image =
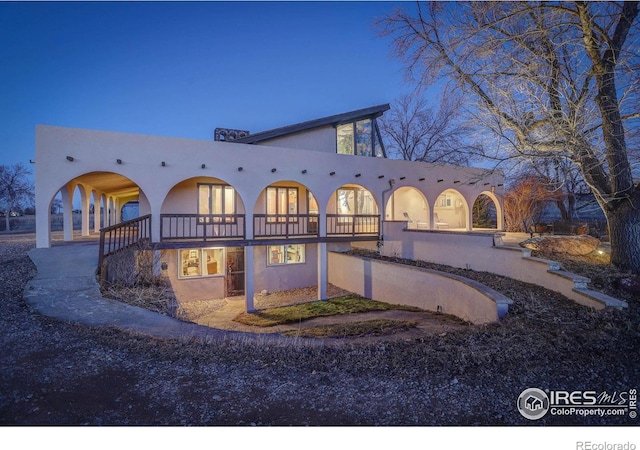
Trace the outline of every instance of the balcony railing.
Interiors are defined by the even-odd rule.
[[[99,266],[100,269],[105,258],[119,251],[136,245],[142,241],[151,241],[151,214],[140,217],[111,226],[100,229],[100,241]]]
[[[244,239],[246,234],[245,225],[245,214],[161,214],[160,219],[160,231],[161,241],[191,240],[198,241],[209,241],[233,239]]]
[[[377,215],[349,215],[327,214],[327,236],[340,236],[371,235],[375,235],[379,234],[380,226],[380,217]]]
[[[318,224],[319,216],[312,214],[254,214],[254,235],[256,238],[269,237],[316,237],[320,234]]]

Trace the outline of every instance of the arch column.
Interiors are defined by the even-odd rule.
[[[245,283],[246,312],[255,312],[254,299],[254,247],[249,245],[244,247],[244,257]]]
[[[62,206],[63,214],[63,241],[73,241],[73,192],[75,187],[69,184],[68,184],[60,190],[61,194],[63,207]]]
[[[81,236],[90,236],[90,231],[89,227],[90,223],[90,193],[87,193],[87,188],[83,185],[79,185],[79,189],[81,197]]]
[[[317,288],[318,300],[323,300],[327,299],[328,272],[327,251],[327,247],[326,242],[319,242],[317,245]]]

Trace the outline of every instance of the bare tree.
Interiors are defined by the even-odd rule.
[[[474,154],[474,149],[467,138],[473,131],[461,122],[460,103],[452,96],[444,96],[437,110],[429,106],[425,98],[418,93],[410,94],[403,96],[396,101],[392,103],[391,111],[380,119],[380,128],[389,156],[412,161],[420,161],[438,164],[451,164],[461,166],[468,165]]]
[[[512,182],[504,197],[504,210],[506,226],[506,230],[512,232],[526,232],[527,228],[536,224],[547,202],[557,200],[557,195],[545,187],[549,181],[531,172],[522,174]]]
[[[639,47],[638,2],[435,2],[424,5],[419,3],[414,10],[397,10],[382,21],[385,32],[393,36],[396,53],[424,86],[442,77],[453,81],[468,97],[477,100],[478,116],[499,137],[501,150],[507,150],[508,156],[494,154],[495,158],[517,157],[537,165],[548,157],[564,158],[575,165],[607,218],[612,248],[611,262],[619,268],[640,273],[640,187],[634,179],[639,170],[637,145],[627,146],[638,134],[640,111]]]
[[[11,213],[15,211],[23,205],[25,201],[30,200],[33,195],[33,191],[32,184],[29,179],[30,172],[24,164],[19,163],[12,166],[0,165],[0,204],[5,213],[6,227],[6,231],[10,231],[10,219]]]

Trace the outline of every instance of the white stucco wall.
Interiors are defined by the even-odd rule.
[[[575,302],[597,309],[603,309],[605,304],[574,290],[575,284],[572,278],[559,275],[558,273],[550,271],[550,261],[526,258],[524,249],[507,249],[494,246],[495,235],[491,233],[460,233],[440,231],[405,230],[406,224],[399,222],[384,222],[385,238],[381,251],[383,255],[419,260],[477,271],[485,271],[541,286],[564,295]]]
[[[422,309],[450,314],[476,324],[487,323],[497,321],[506,311],[510,302],[506,297],[477,283],[448,274],[372,259],[356,257],[337,253],[329,253],[329,282],[335,285],[370,299],[396,304],[414,306]]]
[[[270,292],[314,286],[317,285],[317,244],[307,244],[305,247],[305,262],[298,264],[268,265],[267,252],[267,246],[256,246],[254,249],[254,281],[255,291],[258,293],[264,289]]]
[[[485,182],[497,186],[503,182],[501,176],[478,169],[449,167],[408,161],[341,155],[330,152],[163,137],[37,125],[36,131],[36,211],[47,211],[51,201],[58,191],[73,179],[97,172],[117,173],[133,181],[146,196],[151,214],[156,217],[161,213],[166,198],[171,189],[183,182],[198,177],[219,178],[235,188],[247,210],[251,211],[264,187],[283,181],[293,181],[302,184],[313,192],[321,208],[330,205],[330,198],[339,187],[348,184],[358,184],[371,191],[381,212],[391,194],[389,181],[394,180],[394,190],[404,186],[412,186],[420,190],[427,199],[434,199],[447,188],[455,188],[471,204],[484,188],[476,181],[484,177]],[[50,245],[48,233],[48,216],[42,213],[37,219],[37,247],[46,247]],[[159,220],[152,220],[154,241],[159,237]],[[252,220],[247,219],[247,237],[252,238]],[[195,199],[187,201],[195,214],[197,205]],[[69,155],[74,161],[66,160]]]

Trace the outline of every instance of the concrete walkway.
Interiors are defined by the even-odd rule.
[[[34,249],[29,252],[29,256],[36,266],[37,274],[25,287],[24,296],[32,307],[41,314],[68,322],[93,326],[115,327],[129,331],[161,338],[202,338],[215,339],[237,337],[275,343],[290,343],[292,339],[280,335],[284,331],[335,323],[374,319],[410,320],[417,323],[417,329],[403,334],[410,335],[418,333],[438,333],[462,326],[461,323],[426,312],[422,313],[399,311],[374,312],[315,318],[301,323],[268,327],[252,327],[233,322],[233,318],[245,309],[243,298],[235,298],[219,310],[198,320],[199,324],[181,321],[146,309],[102,297],[96,277],[98,246],[94,239],[69,243],[61,243],[47,249]],[[326,345],[331,339],[295,338],[297,343],[306,342],[315,345]],[[394,337],[403,337],[399,334]]]
[[[34,249],[29,252],[29,256],[36,266],[37,274],[26,286],[24,294],[26,299],[35,310],[45,315],[64,321],[92,326],[110,326],[163,338],[174,338],[193,337],[216,338],[236,336],[248,337],[252,334],[215,329],[181,321],[144,309],[102,297],[95,275],[97,265],[98,245],[94,242],[55,246],[47,249]]]

